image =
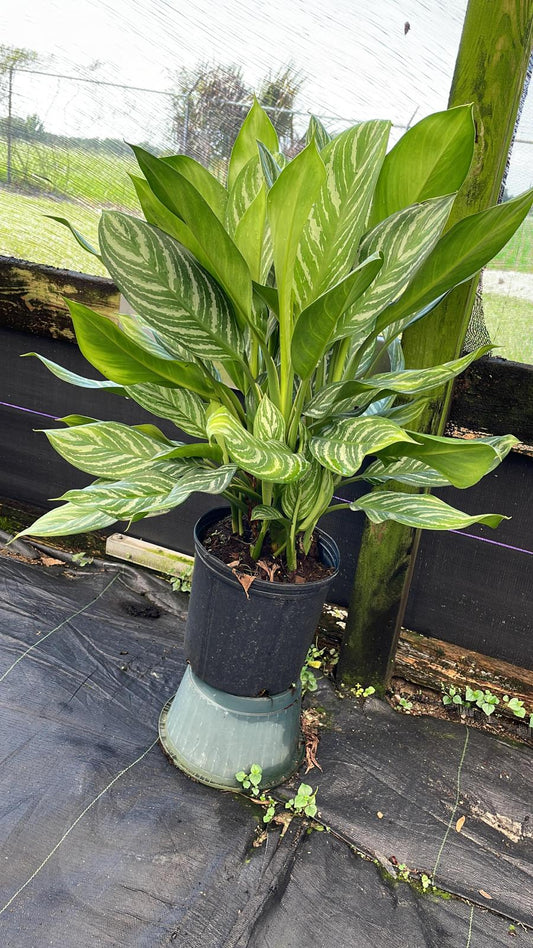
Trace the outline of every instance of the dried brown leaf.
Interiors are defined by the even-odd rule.
[[[241,572],[234,568],[232,571],[243,588],[245,592],[247,600],[249,596],[248,590],[254,581],[255,577],[245,573]]]
[[[313,709],[309,709],[302,714],[301,721],[302,733],[304,738],[305,746],[306,767],[305,774],[315,767],[322,771],[322,768],[317,759],[317,754],[319,739],[318,729],[320,725],[320,717]]]
[[[63,561],[46,555],[42,555],[40,559],[41,564],[47,567],[58,565],[64,565]]]

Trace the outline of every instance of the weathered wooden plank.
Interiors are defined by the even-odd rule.
[[[455,424],[471,430],[485,431],[495,435],[505,434],[511,432],[526,444],[533,445],[533,366],[516,363],[496,358],[484,358],[472,364],[466,372],[455,381],[450,412],[450,420]]]
[[[477,138],[473,167],[454,205],[449,225],[494,203],[499,195],[531,52],[533,31],[533,0],[503,0],[498,4],[487,4],[485,0],[469,0],[449,102],[451,106],[473,101],[476,109]],[[395,650],[401,626],[419,538],[412,529],[388,523],[379,532],[369,526],[365,529],[351,598],[346,638],[339,662],[339,674],[348,683],[364,678],[383,693],[390,678]],[[461,350],[472,307],[477,283],[475,279],[455,290],[428,318],[417,323],[403,334],[407,367],[420,367],[438,364],[454,358]],[[451,390],[450,386],[433,396],[420,429],[440,434],[446,424]]]
[[[70,317],[64,298],[69,298],[95,309],[106,315],[116,315],[119,307],[119,293],[111,280],[34,264],[12,258],[0,257],[0,325],[7,329],[21,330],[32,334],[74,341],[74,334]]]
[[[533,671],[520,667],[438,639],[426,637],[403,628],[399,641],[394,664],[394,674],[414,683],[428,687],[439,692],[442,684],[451,685],[464,689],[466,685],[488,688],[501,699],[504,694],[517,697],[528,708],[533,708]],[[505,706],[502,702],[498,709],[501,714],[506,712]]]

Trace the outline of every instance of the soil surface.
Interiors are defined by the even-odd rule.
[[[273,554],[268,533],[265,539],[262,552],[257,562],[251,557],[250,548],[255,538],[249,523],[245,519],[243,537],[233,533],[230,515],[208,529],[202,540],[204,547],[211,553],[231,568],[240,581],[245,577],[271,582],[303,584],[323,580],[333,573],[333,569],[321,563],[316,533],[313,537],[310,550],[306,556],[301,549],[297,551],[297,570],[289,571],[284,558]]]

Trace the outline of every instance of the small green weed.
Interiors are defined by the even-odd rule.
[[[72,561],[77,565],[81,567],[92,564],[95,558],[83,552],[80,552],[72,555]]]
[[[338,650],[334,648],[323,648],[319,649],[316,645],[312,645],[308,651],[305,664],[301,670],[300,677],[302,688],[302,693],[310,692],[314,692],[318,689],[318,684],[315,670],[318,670],[324,675],[330,674],[334,666],[337,664],[339,655]]]
[[[185,567],[182,571],[179,576],[175,576],[170,579],[170,583],[173,591],[185,593],[191,593],[192,575],[193,566],[189,567]]]
[[[295,815],[313,817],[317,814],[318,810],[316,803],[316,789],[314,792],[311,787],[305,783],[301,783],[298,789],[295,797],[286,802],[285,808],[294,811]]]
[[[446,685],[442,683],[441,688],[443,693],[442,700],[445,706],[452,705],[469,709],[479,709],[489,718],[500,705],[500,699],[488,689],[474,689],[467,685],[464,692],[459,688],[452,685]],[[524,702],[516,697],[505,694],[502,699],[503,704],[519,719],[525,719],[528,713],[524,706]],[[533,729],[533,714],[529,715],[529,727]]]
[[[274,823],[281,825],[282,829],[282,837],[286,832],[292,819],[296,817],[311,819],[317,815],[316,792],[307,784],[301,783],[294,797],[290,798],[285,804],[284,811],[278,808],[282,805],[271,796],[261,792],[260,786],[263,778],[262,769],[259,764],[252,764],[249,772],[242,770],[235,774],[236,779],[248,793],[252,801],[264,807],[265,811],[261,821],[265,824]],[[261,845],[266,836],[260,832],[253,846]],[[310,828],[323,831],[324,827],[312,821]]]
[[[348,687],[342,683],[340,687],[342,689],[337,693],[338,697],[343,698],[350,696],[359,699],[365,699],[375,694],[376,689],[372,686],[363,687],[360,683],[356,683],[356,686]]]

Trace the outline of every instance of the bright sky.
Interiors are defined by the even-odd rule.
[[[172,87],[172,74],[203,61],[240,64],[247,82],[256,85],[266,74],[292,62],[305,78],[298,105],[301,110],[351,121],[386,116],[400,125],[446,106],[467,0],[322,0],[180,0],[27,0],[8,5],[4,0],[5,23],[0,12],[1,43],[31,48],[40,54],[38,69],[169,91]],[[19,74],[16,78],[14,110],[21,115],[38,112],[48,131],[90,136],[111,136],[128,140],[161,142],[168,127],[168,97],[114,90],[106,87]],[[517,145],[512,180],[518,191],[532,183],[531,147]],[[525,138],[533,138],[533,95],[529,96],[523,124]]]

